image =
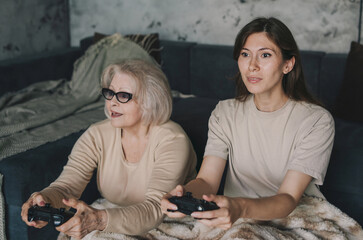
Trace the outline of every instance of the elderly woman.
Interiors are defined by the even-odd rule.
[[[105,99],[105,112],[108,119],[94,124],[84,133],[76,143],[69,157],[68,162],[60,176],[48,187],[39,192],[33,193],[29,199],[23,204],[21,216],[23,220],[27,225],[39,228],[45,226],[47,222],[37,221],[28,222],[27,217],[29,208],[34,205],[44,206],[48,202],[54,207],[71,207],[77,210],[76,214],[67,222],[55,228],[59,231],[76,238],[82,238],[90,232],[96,230],[133,235],[141,234],[157,226],[162,220],[163,216],[160,206],[160,201],[163,195],[169,191],[176,185],[192,179],[195,175],[196,156],[191,143],[186,134],[180,126],[170,120],[172,101],[169,85],[165,75],[157,66],[138,60],[129,60],[121,63],[109,65],[103,72],[101,81],[102,93]],[[97,181],[99,192],[113,207],[100,210],[91,207],[78,199],[90,180],[95,169],[97,169]]]

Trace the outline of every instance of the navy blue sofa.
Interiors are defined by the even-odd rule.
[[[198,44],[193,42],[160,41],[161,51],[162,68],[170,82],[171,88],[185,94],[194,94],[194,98],[174,98],[172,119],[180,124],[189,136],[195,148],[198,158],[197,170],[199,169],[207,139],[208,121],[210,114],[219,100],[234,97],[235,93],[235,86],[232,78],[238,70],[236,63],[232,58],[232,46]],[[59,175],[75,142],[84,131],[80,131],[58,140],[10,157],[0,160],[0,171],[4,176],[2,189],[5,200],[6,220],[6,233],[8,239],[56,239],[58,232],[50,225],[43,229],[28,228],[22,221],[20,215],[22,205],[33,191],[38,191],[47,186]],[[322,191],[330,202],[355,219],[362,225],[363,221],[363,177],[362,173],[363,165],[363,124],[335,118],[336,134],[334,146],[330,164]],[[70,79],[74,61],[83,54],[84,50],[92,43],[91,38],[82,40],[80,48],[69,48],[32,57],[0,62],[0,96],[7,92],[20,89],[38,81],[65,78]],[[326,106],[327,110],[332,110],[342,82],[347,54],[336,54],[312,51],[302,51],[302,60],[306,78],[310,89]],[[89,204],[100,196],[93,178],[81,198]]]

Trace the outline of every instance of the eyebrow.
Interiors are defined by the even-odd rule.
[[[273,49],[269,48],[261,48],[257,50],[260,51],[269,50],[275,53],[277,52]],[[251,51],[249,49],[242,47],[241,51],[242,50],[244,50]]]

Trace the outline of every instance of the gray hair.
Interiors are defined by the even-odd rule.
[[[167,78],[160,68],[151,63],[136,59],[132,59],[109,65],[102,73],[101,82],[101,87],[105,89],[109,87],[114,76],[119,73],[127,74],[135,79],[136,91],[133,95],[133,99],[136,99],[142,110],[142,120],[145,124],[156,125],[162,124],[169,120],[172,112],[172,99],[170,87]],[[106,117],[110,117],[106,109],[105,108]]]

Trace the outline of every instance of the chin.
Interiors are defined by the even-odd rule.
[[[111,120],[111,125],[115,128],[121,128],[125,125],[121,123],[112,119]]]

